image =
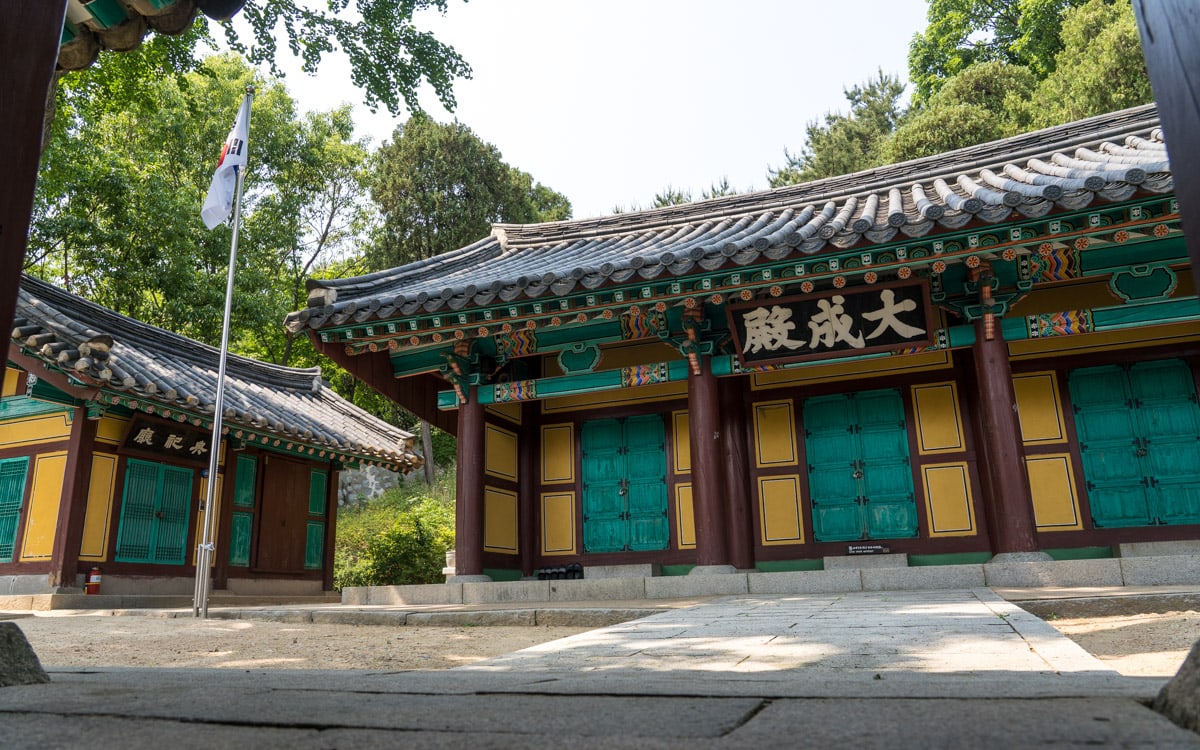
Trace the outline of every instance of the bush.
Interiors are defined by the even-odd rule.
[[[377,498],[344,511],[338,519],[334,560],[334,587],[339,590],[347,586],[418,584],[441,582],[446,553],[454,544],[453,473],[443,476],[433,485],[406,485],[386,492]]]

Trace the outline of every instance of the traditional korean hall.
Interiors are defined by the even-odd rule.
[[[103,594],[139,596],[183,595],[193,591],[197,550],[208,511],[213,510],[216,551],[212,569],[214,591],[235,595],[319,596],[333,590],[333,557],[339,475],[345,469],[371,465],[406,474],[423,462],[412,450],[413,435],[376,418],[338,396],[321,377],[319,368],[288,368],[230,354],[227,365],[222,437],[219,447],[212,443],[219,352],[214,348],[127,317],[27,275],[21,281],[0,393],[0,595],[77,594],[94,567],[103,570]],[[213,509],[206,506],[212,450],[219,450]]]
[[[1200,314],[1157,111],[1144,106],[944,154],[811,183],[642,212],[537,225],[499,225],[473,245],[427,260],[353,279],[310,281],[308,306],[286,320],[357,377],[458,438],[457,575],[515,579],[552,566],[652,565],[658,573],[821,569],[827,557],[902,552],[910,565],[956,564],[1041,553],[1057,559],[1112,556],[1119,545],[1200,539],[1200,408],[1197,403]]]

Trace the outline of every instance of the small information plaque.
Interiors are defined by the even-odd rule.
[[[886,554],[890,553],[890,546],[883,544],[849,544],[847,547],[847,554],[852,555],[877,554]]]

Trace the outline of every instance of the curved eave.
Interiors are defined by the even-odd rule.
[[[608,286],[748,267],[789,258],[800,260],[832,253],[1024,219],[1035,219],[1086,208],[1097,202],[1116,203],[1141,194],[1163,194],[1174,189],[1155,109],[1150,105],[924,159],[817,182],[674,207],[594,219],[531,225],[497,225],[490,236],[459,250],[417,263],[352,279],[310,282],[309,308],[289,314],[284,324],[292,331],[317,330],[367,322],[460,311],[512,302],[564,296]]]

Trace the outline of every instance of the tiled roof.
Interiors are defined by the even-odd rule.
[[[1155,106],[1148,105],[921,159],[799,185],[658,209],[583,220],[526,225],[495,225],[490,236],[461,249],[404,266],[354,278],[310,281],[309,308],[289,314],[286,324],[291,330],[422,314],[546,296],[558,296],[603,285],[776,261],[957,229],[973,222],[996,224],[1018,215],[1035,219],[1056,210],[1078,210],[1097,201],[1120,202],[1140,191],[1164,193],[1174,189]]]
[[[134,397],[144,405],[207,416],[213,416],[219,353],[215,348],[122,315],[25,275],[19,289],[11,344],[86,385]],[[385,464],[405,470],[423,463],[411,450],[413,435],[376,418],[337,395],[322,381],[320,368],[299,369],[280,366],[230,354],[228,358],[223,421],[232,429],[244,428],[262,436],[276,436],[288,442],[313,447],[350,458]]]

